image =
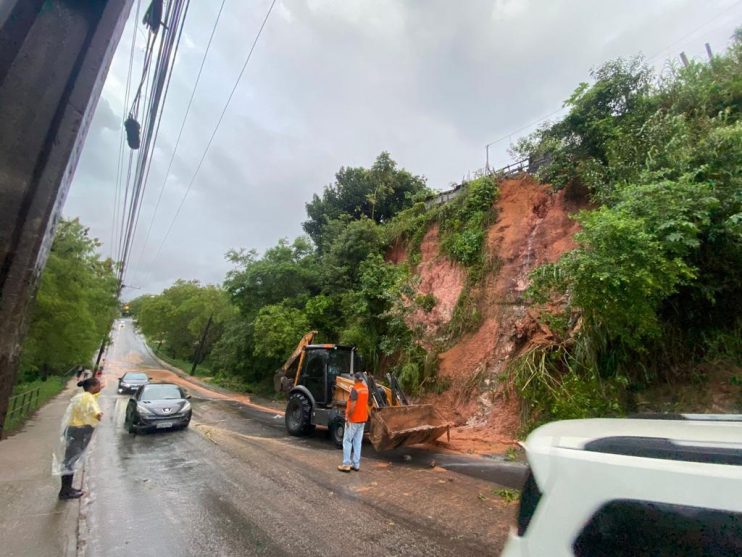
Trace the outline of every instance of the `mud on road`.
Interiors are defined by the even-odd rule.
[[[194,414],[190,430],[146,435],[128,435],[122,425],[127,397],[115,393],[115,379],[122,368],[156,366],[142,351],[141,340],[126,328],[118,331],[108,359],[108,383],[101,400],[105,417],[97,433],[88,463],[85,482],[90,494],[83,503],[80,555],[290,555],[344,555],[359,548],[365,553],[384,555],[498,555],[518,506],[497,496],[498,485],[444,469],[433,460],[418,459],[413,452],[364,457],[360,473],[343,474],[336,470],[341,454],[320,432],[306,439],[286,436],[281,414],[262,412],[235,401],[192,389]]]

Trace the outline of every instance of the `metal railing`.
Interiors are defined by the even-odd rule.
[[[510,177],[528,171],[534,163],[528,159],[523,159],[497,169],[484,168],[479,170],[474,173],[475,177],[487,175],[492,175],[504,177]],[[446,204],[460,195],[466,190],[467,183],[464,179],[462,183],[449,190],[441,192],[425,201],[425,205],[427,209],[431,208],[438,205]]]
[[[40,397],[40,387],[37,387],[10,397],[9,401],[8,410],[5,417],[6,428],[15,423],[37,408]]]

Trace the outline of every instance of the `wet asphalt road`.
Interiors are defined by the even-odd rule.
[[[343,555],[359,550],[374,555],[498,555],[517,507],[496,495],[500,486],[473,476],[492,476],[492,462],[406,450],[376,456],[366,444],[361,473],[341,474],[335,470],[340,454],[320,431],[308,439],[286,436],[282,417],[192,391],[194,414],[189,430],[130,436],[122,427],[127,396],[115,394],[115,379],[124,371],[162,369],[134,332],[130,320],[123,327],[115,331],[106,366],[107,385],[100,398],[104,417],[94,437],[86,467],[85,490],[80,527],[80,554],[92,556],[137,555]],[[522,468],[508,472],[508,466],[497,466],[497,480],[504,485],[521,482]],[[458,467],[470,475],[452,472]]]

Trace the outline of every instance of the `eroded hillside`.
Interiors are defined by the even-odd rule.
[[[581,207],[578,202],[567,200],[564,190],[557,193],[527,177],[501,181],[496,206],[496,220],[487,230],[485,245],[485,274],[478,283],[467,289],[466,270],[439,252],[439,224],[434,224],[427,231],[420,246],[420,261],[415,270],[419,295],[433,295],[437,304],[428,312],[418,309],[409,318],[412,324],[423,327],[426,348],[434,347],[443,335],[453,316],[457,303],[462,295],[471,297],[469,303],[475,305],[479,323],[471,332],[465,333],[439,354],[438,379],[447,389],[440,394],[427,394],[426,400],[437,405],[445,416],[456,424],[451,440],[451,448],[480,451],[497,450],[512,443],[520,427],[520,401],[510,387],[505,372],[506,365],[530,343],[536,343],[551,333],[538,324],[524,298],[524,292],[528,285],[528,273],[538,265],[556,260],[563,253],[574,247],[573,237],[579,226],[569,216]],[[397,262],[404,260],[404,255],[397,250],[390,256]]]

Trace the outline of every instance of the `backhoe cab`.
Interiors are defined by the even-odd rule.
[[[317,425],[327,427],[331,438],[338,447],[342,446],[345,422],[345,408],[354,382],[352,373],[363,370],[363,364],[355,348],[351,346],[328,344],[312,344],[317,331],[311,331],[305,335],[284,365],[276,372],[274,384],[277,391],[287,392],[288,400],[285,415],[285,424],[290,435],[300,436],[310,434]],[[373,376],[363,373],[369,390],[370,423],[367,428],[371,442],[378,451],[387,450],[399,446],[432,441],[448,431],[449,425],[437,413],[431,405],[411,405],[395,377],[387,373],[388,386],[377,384]]]

